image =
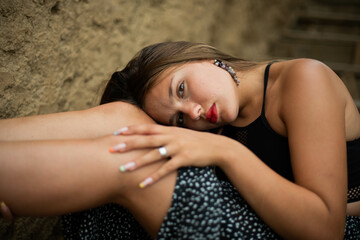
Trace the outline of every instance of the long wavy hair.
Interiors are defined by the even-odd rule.
[[[232,66],[235,71],[249,69],[259,64],[256,62],[248,61],[226,54],[211,46],[200,43],[194,43],[182,41],[176,42],[165,42],[152,45],[146,47],[136,54],[130,62],[120,71],[114,72],[107,84],[99,104],[103,104],[115,101],[124,101],[135,105],[143,109],[145,96],[150,89],[156,84],[157,77],[168,68],[173,66],[195,61],[218,59]]]

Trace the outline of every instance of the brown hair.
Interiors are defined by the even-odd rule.
[[[123,70],[113,73],[108,83],[102,96],[100,104],[116,101],[125,101],[133,104],[143,109],[145,95],[154,85],[158,76],[165,70],[170,67],[178,64],[182,64],[193,61],[216,59],[223,61],[233,67],[235,71],[248,69],[258,65],[258,63],[244,60],[224,53],[211,46],[205,44],[180,41],[178,42],[165,42],[152,45],[146,47],[136,54],[134,58],[129,62]]]

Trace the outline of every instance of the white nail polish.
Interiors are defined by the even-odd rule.
[[[120,134],[128,130],[128,127],[124,127],[122,128],[121,128],[113,133],[115,136]]]
[[[125,165],[120,166],[120,170],[121,172],[125,172],[125,171],[133,169],[135,166],[135,162],[128,162],[130,163],[126,163]]]
[[[112,150],[116,151],[124,149],[126,146],[126,144],[125,143],[121,143],[117,145],[113,147],[112,146]]]
[[[142,181],[139,185],[140,188],[144,188],[150,184],[153,183],[153,178],[152,177],[148,177],[150,178],[146,178],[143,182]]]

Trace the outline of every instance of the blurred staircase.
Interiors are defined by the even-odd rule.
[[[270,54],[278,58],[300,58],[304,57],[317,59],[324,62],[329,66],[341,77],[348,88],[355,101],[356,105],[360,110],[360,0],[307,0],[304,5],[304,8],[295,16],[291,25],[285,30],[277,41],[272,47]]]

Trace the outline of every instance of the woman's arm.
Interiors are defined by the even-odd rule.
[[[53,139],[65,139],[88,138],[103,136],[109,134],[115,129],[128,123],[126,116],[130,114],[138,114],[141,110],[127,103],[121,102],[114,102],[95,107],[87,110],[67,112],[42,115],[10,119],[6,119],[0,120],[0,141],[36,140]],[[132,119],[132,123],[141,123],[141,118]]]
[[[285,124],[290,147],[291,163],[296,183],[289,182],[268,168],[255,156],[244,151],[237,151],[237,157],[239,164],[235,164],[235,155],[224,162],[223,168],[230,179],[243,195],[248,202],[267,224],[282,236],[289,239],[342,239],[344,234],[347,185],[346,156],[345,123],[345,101],[338,85],[339,81],[334,79],[336,75],[322,64],[306,60],[297,63],[290,67],[287,79],[283,86],[283,96],[280,115]]]

